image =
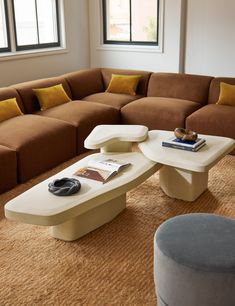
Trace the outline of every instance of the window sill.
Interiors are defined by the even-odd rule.
[[[68,51],[66,48],[62,47],[59,47],[55,48],[51,48],[32,50],[27,50],[23,51],[11,52],[0,53],[0,61],[15,60],[28,58],[37,57],[54,55],[68,53]]]
[[[121,45],[117,44],[113,45],[104,44],[97,46],[96,50],[101,51],[119,51],[132,52],[151,53],[162,53],[163,51],[161,46],[149,46],[127,45]]]

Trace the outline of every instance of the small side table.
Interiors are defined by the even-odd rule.
[[[160,170],[160,185],[163,191],[170,197],[180,199],[187,201],[193,201],[199,197],[207,188],[208,182],[208,172],[217,162],[234,149],[235,145],[235,141],[230,138],[215,136],[203,135],[199,135],[200,138],[206,138],[206,145],[196,152],[191,152],[172,148],[162,147],[162,141],[174,136],[173,132],[157,130],[153,130],[148,133],[148,139],[144,142],[137,144],[142,153],[151,160],[163,165]]]
[[[138,125],[97,125],[90,134],[85,140],[84,145],[87,149],[101,149],[101,153],[110,152],[130,152],[132,147],[132,142],[142,142],[147,138],[148,134],[148,129],[146,126]]]

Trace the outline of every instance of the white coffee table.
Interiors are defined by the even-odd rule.
[[[208,172],[217,162],[234,149],[235,145],[235,141],[229,138],[205,135],[199,135],[199,137],[206,139],[206,145],[196,152],[191,152],[172,148],[162,147],[162,141],[168,139],[174,135],[173,132],[157,130],[149,131],[147,140],[138,144],[138,146],[142,153],[151,160],[164,165],[160,170],[160,186],[167,195],[171,197],[188,201],[193,201],[198,197],[207,189],[208,181]]]
[[[40,225],[51,226],[51,234],[53,237],[68,241],[75,240],[89,232],[110,221],[120,213],[126,206],[126,192],[141,183],[154,173],[158,169],[158,165],[147,158],[141,153],[137,152],[132,152],[128,153],[116,153],[107,155],[100,153],[90,155],[57,174],[37,185],[10,201],[5,206],[5,216],[9,219],[31,224]],[[71,177],[78,178],[72,174],[80,168],[86,166],[90,159],[111,158],[109,157],[125,162],[131,162],[131,166],[122,171],[108,182],[104,184],[92,180],[78,177],[82,185],[80,191],[75,195],[59,197],[52,194],[48,191],[48,183],[55,179],[59,179],[65,177]]]
[[[81,160],[64,170],[30,189],[9,202],[5,206],[5,216],[9,219],[31,224],[50,226],[52,236],[59,239],[70,241],[77,239],[113,219],[126,207],[126,192],[140,184],[159,169],[161,165],[154,162],[145,157],[141,152],[123,152],[130,150],[132,141],[140,141],[147,137],[147,127],[137,126],[128,127],[126,135],[124,129],[113,126],[98,126],[85,143],[92,148],[100,148],[104,153],[93,154]],[[81,183],[81,188],[78,193],[70,196],[59,197],[52,194],[48,191],[48,184],[55,179],[59,179],[65,177],[76,177],[72,175],[79,169],[87,165],[90,159],[106,159],[111,158],[124,162],[131,163],[131,166],[122,171],[108,182],[104,184],[92,180],[78,177]],[[108,152],[113,150],[121,152]]]

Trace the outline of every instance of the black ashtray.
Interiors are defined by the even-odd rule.
[[[79,180],[72,178],[65,178],[67,177],[60,179],[56,179],[48,184],[48,191],[57,196],[68,196],[76,193],[80,190],[81,186],[81,184]]]

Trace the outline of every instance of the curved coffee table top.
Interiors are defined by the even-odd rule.
[[[162,145],[162,141],[167,140],[173,136],[174,136],[174,133],[170,131],[157,130],[153,130],[148,133],[147,140],[143,142],[138,144],[138,146],[141,151],[145,156],[154,161],[162,164],[174,167],[197,172],[206,172],[216,164],[219,160],[232,151],[235,146],[235,141],[231,138],[215,136],[205,135],[202,134],[197,136],[206,139],[206,143],[200,150],[196,152],[192,152],[173,148],[163,147]]]
[[[80,215],[105,202],[113,199],[121,195],[141,183],[156,171],[158,170],[161,165],[159,165],[145,157],[142,153],[136,152],[129,152],[127,153],[113,153],[107,154],[99,153],[90,155],[79,161],[62,171],[28,190],[9,202],[5,206],[5,216],[9,219],[31,224],[46,225],[56,225],[65,222],[78,215]],[[108,158],[117,159],[118,161],[128,162],[132,165],[124,169],[109,181],[104,184],[93,180],[74,176],[73,175],[78,169],[87,166],[88,161],[92,159],[106,159]],[[48,191],[48,183],[55,179],[59,179],[65,177],[71,177],[78,178],[81,183],[81,188],[78,193],[70,196],[59,197],[52,194]]]
[[[148,133],[148,129],[146,126],[138,125],[97,125],[85,140],[84,145],[87,149],[96,149],[101,148],[114,143],[121,141],[128,142],[139,142],[144,141],[147,137]]]

